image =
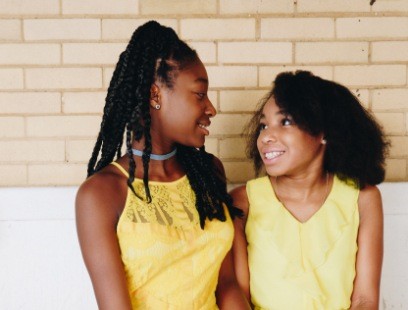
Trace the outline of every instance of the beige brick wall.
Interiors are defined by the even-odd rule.
[[[196,49],[207,67],[211,87],[209,95],[219,112],[211,127],[211,134],[206,143],[208,149],[223,160],[230,183],[241,183],[253,176],[251,165],[245,158],[244,141],[240,136],[243,125],[258,102],[269,88],[276,74],[284,70],[305,69],[325,78],[336,80],[350,87],[366,107],[372,110],[384,128],[393,145],[387,163],[387,181],[408,181],[408,38],[408,0],[377,0],[371,7],[368,0],[122,0],[7,0],[0,2],[0,186],[78,185],[85,178],[86,166],[99,126],[107,87],[118,57],[136,27],[151,19],[173,28]]]

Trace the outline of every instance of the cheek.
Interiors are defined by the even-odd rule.
[[[256,142],[257,148],[259,152],[262,146],[262,141],[261,134],[259,134],[257,139]]]

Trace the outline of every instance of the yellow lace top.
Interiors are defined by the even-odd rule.
[[[215,298],[215,294],[220,266],[226,254],[231,248],[233,236],[233,225],[226,208],[227,221],[223,222],[216,220],[206,221],[204,230],[199,227],[199,216],[195,206],[195,195],[186,176],[172,182],[149,182],[152,199],[151,203],[139,200],[129,188],[124,209],[117,226],[117,234],[131,298],[133,309],[169,309],[173,310],[218,309]],[[136,179],[133,184],[135,190],[141,197],[145,197],[144,186],[142,180]],[[118,163],[112,163],[127,176],[127,172]]]
[[[246,225],[246,233],[248,244],[248,254],[250,274],[250,288],[252,302],[256,309],[316,309],[333,310],[349,308],[355,274],[355,266],[357,247],[357,235],[359,223],[358,200],[359,190],[335,177],[331,191],[321,208],[305,223],[299,222],[282,204],[277,198],[268,177],[258,178],[247,183],[247,192],[250,204],[248,217]]]

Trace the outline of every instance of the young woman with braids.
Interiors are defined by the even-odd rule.
[[[381,195],[376,185],[384,180],[384,162],[388,144],[380,127],[371,115],[361,105],[355,96],[345,87],[334,82],[322,79],[306,71],[280,73],[275,79],[273,88],[261,102],[247,128],[248,140],[248,155],[253,160],[256,171],[266,172],[264,176],[251,180],[244,186],[234,189],[232,193],[234,203],[244,211],[244,218],[235,220],[236,230],[233,249],[237,279],[255,309],[378,309],[382,259],[383,221]]]
[[[222,308],[245,309],[249,307],[235,280],[230,251],[233,237],[233,226],[231,217],[240,213],[232,205],[231,199],[226,190],[225,174],[219,160],[205,151],[204,143],[210,120],[217,113],[207,96],[208,80],[205,68],[194,50],[181,40],[172,29],[150,20],[135,31],[126,49],[120,56],[109,87],[100,130],[94,150],[88,166],[88,178],[81,186],[76,197],[76,217],[79,240],[85,263],[91,278],[99,309],[215,309]],[[121,156],[122,140],[126,142],[126,154]]]

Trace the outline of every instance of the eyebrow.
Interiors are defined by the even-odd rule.
[[[208,82],[209,84],[208,79],[199,77],[199,78],[196,79],[195,82],[200,82],[201,83],[208,84]]]
[[[280,110],[274,114],[277,115],[281,115],[285,116],[289,115],[288,113],[283,110]],[[265,119],[266,117],[264,113],[263,112],[260,116],[260,119]]]

